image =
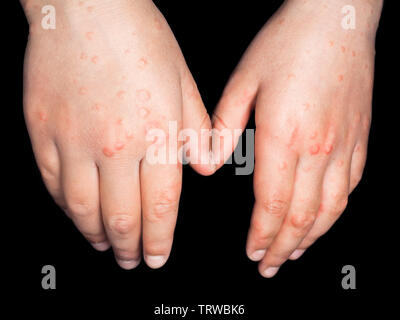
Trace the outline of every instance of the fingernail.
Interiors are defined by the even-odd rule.
[[[260,249],[262,250],[257,250],[253,252],[250,256],[250,259],[253,261],[259,261],[265,256],[266,250],[264,249]]]
[[[278,272],[279,268],[280,267],[270,267],[268,268],[263,272],[263,276],[267,278],[271,278],[272,277]]]
[[[305,249],[297,249],[290,255],[289,259],[291,260],[295,260],[301,257],[302,255],[305,251]]]
[[[120,267],[124,269],[129,270],[136,268],[139,264],[140,263],[140,259],[138,260],[124,260],[116,259],[116,260]]]
[[[99,251],[105,251],[109,249],[110,247],[110,245],[108,241],[102,241],[104,242],[92,243],[91,243],[94,248]]]
[[[161,267],[165,264],[166,260],[166,257],[164,256],[153,256],[149,255],[147,256],[146,257],[146,264],[151,268],[156,269]]]

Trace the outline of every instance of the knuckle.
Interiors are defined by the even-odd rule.
[[[163,191],[157,198],[152,207],[152,215],[151,213],[150,219],[159,220],[163,219],[167,214],[170,214],[175,212],[178,206],[179,201],[174,192],[170,191]]]
[[[267,230],[266,226],[265,225],[262,221],[257,220],[253,220],[252,224],[253,234],[253,240],[256,244],[262,246],[266,244],[264,243],[270,243],[274,237],[274,233]]]
[[[328,210],[329,214],[333,217],[331,218],[337,219],[343,212],[346,208],[348,203],[348,199],[349,198],[345,197],[340,200],[337,200],[333,202],[333,203]]]
[[[40,172],[43,180],[47,182],[52,182],[57,180],[58,178],[58,174],[57,176],[56,170],[53,169],[52,166],[46,165],[46,166],[44,165],[40,167]]]
[[[77,217],[78,218],[84,218],[88,217],[92,215],[94,211],[92,207],[87,200],[83,199],[80,197],[75,197],[73,196],[66,199],[66,208],[69,213],[73,216]]]
[[[129,234],[134,229],[136,225],[134,217],[130,215],[124,214],[116,214],[112,216],[111,217],[109,221],[109,227],[112,232],[116,234],[123,235]]]
[[[284,200],[274,198],[276,199],[268,199],[261,202],[261,205],[263,209],[266,213],[271,214],[279,218],[280,218],[286,213],[288,206],[288,202]]]
[[[316,214],[313,210],[309,212],[305,211],[300,213],[295,214],[290,218],[290,222],[292,226],[296,229],[300,231],[304,231],[308,229],[313,225],[316,218]]]

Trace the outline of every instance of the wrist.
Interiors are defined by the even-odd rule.
[[[325,27],[333,32],[342,32],[348,30],[343,28],[342,27],[342,22],[346,15],[349,14],[348,8],[352,6],[355,19],[355,25],[353,34],[362,35],[374,38],[378,27],[383,4],[383,0],[323,0],[310,0],[306,1],[298,0],[285,0],[284,4],[284,8],[293,11],[293,14],[299,16],[302,23],[308,22],[315,25],[316,28],[321,29]]]
[[[31,29],[39,30],[43,18],[47,14],[41,10],[46,6],[50,6],[54,7],[58,25],[64,26],[69,25],[73,26],[77,24],[87,22],[102,23],[108,20],[113,20],[124,19],[134,12],[139,12],[138,7],[148,4],[152,0],[67,0],[20,0],[23,9]]]

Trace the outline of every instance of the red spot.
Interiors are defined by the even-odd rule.
[[[85,36],[88,40],[92,40],[94,33],[92,32],[87,32],[85,35]]]
[[[333,149],[333,145],[331,144],[327,144],[329,145],[326,145],[324,150],[325,154],[329,154],[331,153]]]
[[[45,112],[41,111],[39,113],[39,119],[44,122],[46,122],[48,119],[47,114]]]
[[[122,118],[118,118],[120,119],[116,119],[118,120],[116,121],[117,125],[122,125],[122,120],[123,122]]]
[[[319,132],[315,131],[311,134],[310,139],[313,140],[316,138],[317,138],[318,134],[318,133]]]
[[[92,106],[92,110],[94,110],[99,111],[100,109],[100,105],[99,104],[95,104]]]
[[[334,41],[329,41],[329,44],[332,48],[334,45]]]
[[[139,112],[139,117],[143,119],[145,119],[149,114],[150,113],[148,109],[144,107],[143,107],[141,108],[140,108],[138,112]]]
[[[309,151],[311,155],[315,155],[319,153],[320,149],[320,148],[319,144],[315,144],[310,147]]]
[[[352,51],[352,56],[355,57],[356,56],[356,52],[354,51]]]
[[[344,54],[346,51],[346,47],[345,46],[341,46],[341,50]]]
[[[162,23],[156,18],[154,19],[155,27],[157,30],[161,30],[162,28]]]
[[[80,56],[81,61],[82,60],[86,60],[87,58],[87,54],[83,52],[82,52]]]
[[[110,149],[106,147],[104,149],[103,147],[103,151],[102,149],[104,155],[107,157],[112,157],[114,154],[114,152]]]
[[[288,74],[288,79],[294,79],[296,77],[293,73],[289,73],[291,74]]]
[[[130,49],[126,49],[124,52],[125,54],[129,54],[130,53]]]
[[[360,152],[361,150],[361,146],[359,145],[357,145],[354,151],[356,152]]]
[[[119,143],[116,143],[115,148],[117,150],[122,150],[125,146],[125,144],[121,142],[117,142]]]
[[[99,57],[98,56],[94,56],[91,58],[91,62],[95,64],[97,64],[99,59]]]
[[[85,87],[81,87],[79,90],[79,94],[81,95],[85,95],[87,92],[87,88]]]
[[[344,161],[342,159],[337,162],[338,167],[342,167],[344,165]]]
[[[133,137],[133,133],[132,132],[128,130],[129,131],[126,131],[125,135],[128,140],[131,140]]]
[[[279,25],[282,25],[284,23],[285,19],[283,18],[281,18],[278,22]]]
[[[287,162],[283,161],[284,162],[280,163],[279,168],[281,170],[285,170],[287,167]]]
[[[140,68],[144,68],[148,63],[148,62],[143,56],[138,62],[138,64]]]
[[[141,102],[145,102],[149,101],[151,96],[149,92],[150,91],[144,90],[146,89],[141,89],[136,92],[136,96],[139,101]]]
[[[119,99],[123,99],[125,94],[126,94],[126,92],[122,90],[118,92],[117,91],[117,96]]]
[[[338,76],[338,78],[339,82],[343,81],[344,77],[342,74]]]
[[[93,6],[89,6],[88,8],[87,6],[87,11],[91,13],[93,11],[94,7]]]

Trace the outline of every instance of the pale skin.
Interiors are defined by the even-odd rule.
[[[153,127],[164,129],[169,120],[179,121],[179,128],[210,129],[211,123],[181,52],[166,21],[150,0],[130,1],[126,0],[78,1],[21,1],[30,24],[30,37],[26,54],[24,108],[28,128],[37,162],[48,190],[81,232],[96,249],[103,251],[112,246],[119,265],[126,269],[136,268],[142,256],[150,267],[158,268],[166,263],[171,249],[181,187],[181,166],[173,164],[153,166],[145,162],[144,155],[149,142],[145,140],[146,130]],[[256,199],[247,244],[247,254],[252,261],[259,261],[259,272],[266,277],[273,277],[286,259],[298,259],[304,251],[331,227],[346,207],[348,196],[361,179],[366,157],[371,113],[374,61],[374,40],[383,1],[354,0],[349,2],[357,8],[357,29],[349,31],[341,28],[341,8],[350,1],[340,0],[288,0],[263,28],[250,46],[231,78],[214,113],[213,124],[216,129],[244,129],[251,111],[255,108],[256,124],[254,191]],[[40,29],[41,7],[52,3],[57,9],[57,29],[50,31]],[[216,168],[211,165],[193,165],[194,169],[204,175],[212,174]],[[233,149],[226,148],[217,169],[227,160]],[[197,152],[208,153],[209,145],[204,142]]]
[[[146,141],[146,132],[153,128],[165,129],[169,120],[177,121],[179,128],[210,129],[211,123],[179,47],[166,21],[152,2],[147,0],[129,1],[104,0],[100,1],[54,1],[22,1],[30,26],[30,35],[26,53],[24,81],[24,112],[36,159],[44,181],[49,191],[57,203],[69,216],[83,235],[96,249],[103,251],[112,246],[118,264],[125,269],[135,268],[140,262],[142,256],[149,267],[158,268],[165,264],[170,253],[180,197],[182,172],[180,164],[150,165],[144,158],[146,148],[152,141]],[[49,4],[54,5],[57,11],[57,27],[54,31],[41,29],[41,7]],[[212,173],[212,168],[200,165],[196,168],[204,174]]]
[[[375,36],[382,7],[382,1],[344,1],[340,0],[314,1],[287,0],[263,28],[248,49],[230,80],[213,116],[214,128],[244,128],[254,107],[256,120],[254,190],[256,200],[253,211],[246,248],[248,257],[254,261],[259,261],[259,272],[265,277],[272,278],[287,259],[295,260],[334,224],[346,207],[349,195],[360,181],[366,160],[368,137],[371,119],[371,106],[373,83],[375,48]],[[344,30],[341,26],[341,8],[349,3],[356,8],[357,25],[355,30]],[[224,160],[228,158],[232,150],[225,147]]]

